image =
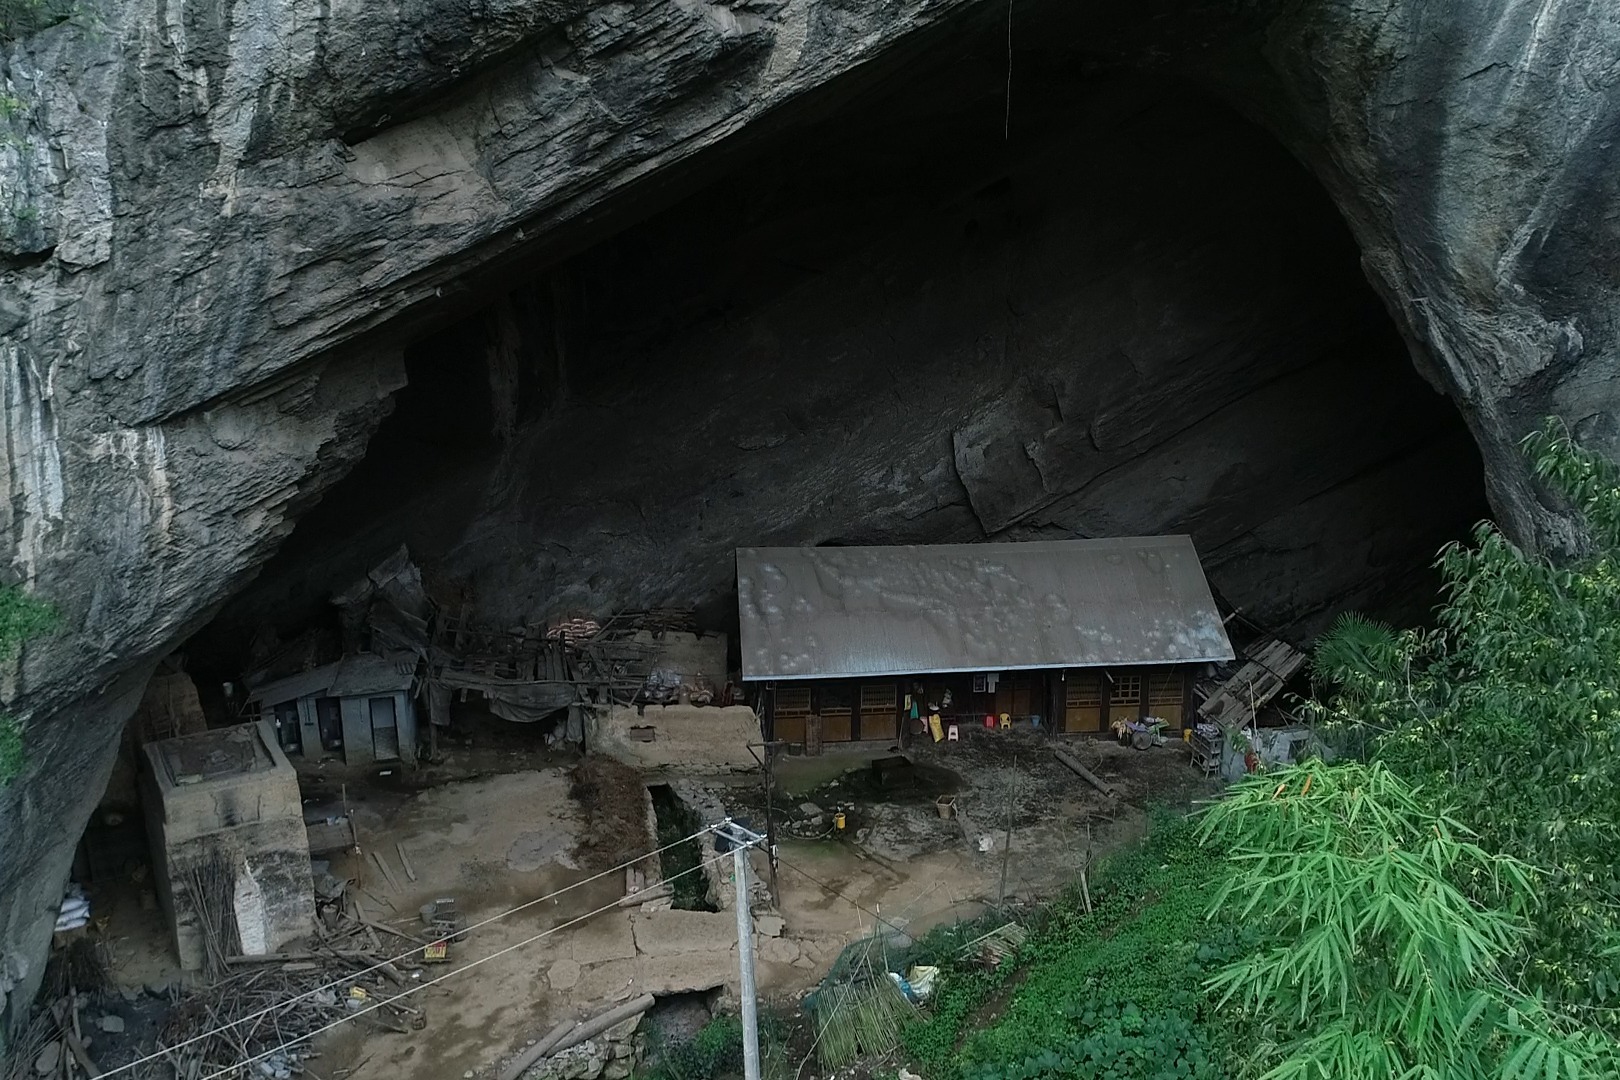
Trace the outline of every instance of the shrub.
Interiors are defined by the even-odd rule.
[[[1218,892],[1214,907],[1236,922],[1257,924],[1270,940],[1228,963],[1208,981],[1211,991],[1248,1009],[1272,1034],[1277,1046],[1264,1075],[1275,1080],[1387,1080],[1392,1077],[1443,1077],[1457,1080],[1576,1077],[1595,1061],[1595,1047],[1509,981],[1502,966],[1522,942],[1537,883],[1534,870],[1514,857],[1490,853],[1475,843],[1469,830],[1380,763],[1328,765],[1317,761],[1246,779],[1204,813],[1203,830],[1229,848],[1233,872]]]
[[[1489,523],[1479,526],[1472,545],[1450,545],[1439,557],[1445,597],[1433,632],[1394,634],[1363,622],[1341,625],[1318,647],[1316,673],[1334,686],[1334,693],[1307,706],[1316,718],[1429,792],[1444,791],[1455,815],[1487,850],[1508,853],[1542,871],[1540,909],[1523,948],[1532,986],[1615,1033],[1620,1029],[1620,863],[1613,855],[1620,847],[1620,478],[1611,462],[1583,451],[1551,427],[1525,441],[1537,473],[1585,516],[1593,546],[1588,555],[1560,564],[1521,550]]]

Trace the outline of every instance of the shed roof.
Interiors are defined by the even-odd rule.
[[[345,656],[342,660],[249,688],[249,700],[277,704],[306,696],[351,697],[408,690],[412,684],[417,664],[417,655],[408,651],[391,654],[356,653]]]
[[[1190,537],[1178,535],[1081,540],[916,546],[738,549],[737,556],[743,678],[750,681],[1230,660],[1234,655]]]
[[[346,656],[341,662],[328,693],[335,697],[350,697],[410,690],[419,661],[416,655],[410,651],[388,654],[357,653]]]
[[[340,662],[335,662],[255,685],[250,682],[248,696],[250,701],[258,701],[274,705],[311,695],[323,696],[327,694],[340,666]]]

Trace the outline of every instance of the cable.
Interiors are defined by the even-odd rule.
[[[620,901],[616,900],[609,904],[510,945],[430,980],[426,980],[399,993],[348,1014],[324,1026],[284,1042],[271,1049],[203,1076],[200,1080],[217,1080],[236,1070],[243,1069],[359,1017],[480,965],[488,961],[532,943],[618,906]],[[680,877],[733,857],[732,851],[720,855],[663,879],[672,882]],[[752,847],[758,840],[742,846]],[[111,1072],[102,1075],[111,1076]]]
[[[257,1019],[311,996],[347,983],[417,954],[422,949],[420,945],[395,956],[249,1014],[102,1073],[102,1077],[110,1077],[164,1057],[179,1049],[240,1025]],[[615,867],[498,913],[454,932],[457,936],[483,927],[607,876],[620,872],[649,857],[660,854],[720,827],[721,823],[705,827],[687,837],[631,859]]]

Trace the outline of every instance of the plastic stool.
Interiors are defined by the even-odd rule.
[[[986,714],[984,718],[984,727],[987,729],[994,729],[996,725],[996,721],[994,716],[990,714]]]
[[[954,723],[948,726],[948,730],[947,741],[959,741],[960,737],[959,732],[958,725]]]

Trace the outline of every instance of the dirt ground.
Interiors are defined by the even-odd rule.
[[[322,855],[335,875],[355,881],[370,915],[407,931],[420,930],[419,906],[450,896],[475,928],[455,951],[453,966],[482,959],[477,967],[413,995],[428,1020],[423,1030],[399,1035],[349,1025],[323,1040],[313,1070],[360,1080],[439,1080],[460,1075],[492,1076],[508,1057],[565,1016],[590,1014],[641,992],[735,991],[735,912],[661,911],[616,906],[626,887],[622,871],[596,876],[609,846],[649,847],[651,825],[639,799],[632,813],[604,814],[603,797],[630,799],[626,785],[570,775],[577,760],[528,747],[489,745],[448,749],[445,762],[422,769],[310,770],[304,778],[308,819],[350,810],[366,856],[340,849]],[[779,760],[771,811],[780,835],[776,912],[758,911],[757,969],[762,993],[787,1001],[815,984],[846,944],[871,932],[877,919],[918,934],[941,922],[972,917],[1000,898],[1030,901],[1058,893],[1085,863],[1141,835],[1152,803],[1183,807],[1216,789],[1192,769],[1182,743],[1138,752],[1101,739],[1062,743],[1122,794],[1115,800],[1095,790],[1052,758],[1050,741],[1027,733],[970,731],[962,742],[918,747],[880,784],[871,762],[892,754],[860,751]],[[174,978],[150,939],[159,926],[152,912],[119,907],[121,944],[114,950],[114,979],[128,987]],[[761,776],[679,779],[690,805],[764,824],[766,797]],[[729,856],[706,870],[717,887],[729,882]],[[368,858],[372,850],[384,854],[393,870],[392,885]],[[410,882],[394,852],[402,845],[419,880]],[[954,796],[953,816],[942,817],[935,800]],[[752,872],[768,879],[764,853],[756,853]],[[424,980],[449,969],[423,968]]]

